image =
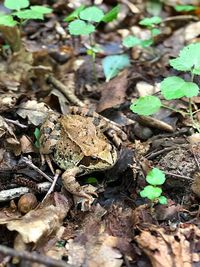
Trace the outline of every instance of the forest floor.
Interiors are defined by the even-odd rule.
[[[11,14],[18,24],[12,27],[4,26],[0,17],[0,266],[35,266],[146,267],[185,267],[200,266],[200,211],[199,207],[200,189],[200,107],[199,86],[200,52],[198,44],[200,33],[200,8],[199,1],[179,1],[169,0],[165,1],[151,0],[144,1],[114,0],[97,1],[83,0],[77,1],[67,0],[33,0],[30,4],[51,8],[52,12],[46,12],[43,20],[28,19],[19,26],[20,19],[0,2],[0,12]],[[94,6],[98,7],[106,14],[112,10],[108,20],[104,19],[98,21],[100,11],[89,14],[83,10]],[[142,19],[154,17],[154,22],[140,23]],[[64,19],[82,5],[81,10],[70,18]],[[174,81],[167,84],[162,80],[173,76]],[[84,24],[74,28],[73,21]],[[182,92],[183,84],[191,87]],[[27,0],[21,0],[22,5],[26,8]],[[83,32],[95,30],[89,35]],[[189,45],[183,53],[179,52]],[[173,61],[176,57],[179,61]],[[178,85],[182,81],[182,87]]]

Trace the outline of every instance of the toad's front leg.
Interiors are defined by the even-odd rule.
[[[91,196],[97,196],[97,193],[95,193],[96,188],[90,185],[82,186],[76,181],[76,175],[81,171],[79,167],[75,167],[65,171],[62,175],[62,181],[64,186],[66,190],[73,194],[75,196],[80,197],[86,199],[89,204],[90,205],[94,200],[95,199]]]

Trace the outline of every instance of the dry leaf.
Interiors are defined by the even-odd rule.
[[[58,200],[56,206],[51,204],[52,205],[40,206],[37,210],[32,210],[24,216],[19,220],[15,220],[8,222],[7,227],[10,231],[17,231],[22,237],[24,243],[37,243],[42,238],[47,237],[53,232],[57,231],[60,227],[64,218],[67,214],[70,207],[68,200],[62,195],[55,193],[54,195]]]
[[[97,111],[100,112],[106,109],[111,108],[124,102],[125,97],[128,84],[128,72],[129,71],[125,70],[120,75],[115,78],[111,80],[107,83],[105,83],[102,89],[102,94],[101,98],[97,107]]]
[[[50,110],[46,107],[45,103],[38,103],[37,101],[33,100],[29,100],[29,101],[22,103],[17,111],[17,114],[23,118],[26,119],[24,118],[28,117],[29,123],[33,124],[33,125],[37,126],[43,123],[47,116],[47,114],[49,111]]]

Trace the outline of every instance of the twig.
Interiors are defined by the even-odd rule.
[[[11,123],[17,126],[18,126],[23,129],[26,129],[28,126],[25,125],[20,123],[17,119],[16,121],[10,119],[4,118],[5,121],[9,123]]]
[[[149,160],[152,160],[153,159],[159,155],[164,153],[167,152],[171,151],[177,148],[174,146],[170,147],[167,147],[155,152],[152,152],[150,155],[150,152],[147,156],[146,154],[146,158]]]
[[[188,176],[181,175],[169,172],[164,171],[165,174],[168,175],[173,176],[184,179],[194,181],[194,179]]]
[[[72,267],[72,265],[68,264],[63,261],[54,259],[34,252],[32,253],[25,251],[18,251],[8,247],[1,245],[0,246],[0,253],[4,254],[5,255],[9,255],[13,257],[17,257],[33,262],[41,263],[51,267]]]
[[[60,173],[61,175],[61,170],[57,169],[59,170],[56,170],[55,176],[54,176],[52,185],[51,186],[48,191],[43,200],[44,201],[47,197],[47,196],[53,192],[57,181],[59,177]]]
[[[0,191],[0,203],[3,202],[9,201],[16,198],[20,197],[20,196],[30,192],[32,192],[32,190],[30,188],[26,187],[17,187],[19,188],[14,188],[6,190],[4,190]],[[51,186],[52,185],[48,182],[38,183],[38,188],[41,192],[45,192],[48,191]]]
[[[54,180],[47,175],[45,173],[32,163],[32,161],[26,157],[22,157],[21,161],[25,162],[25,163],[33,169],[37,171],[39,173],[45,178],[52,183],[53,181]]]
[[[199,21],[199,18],[197,16],[191,15],[178,15],[180,16],[175,16],[169,17],[163,20],[162,23],[165,23],[170,21],[181,20],[192,20]]]
[[[54,77],[55,76],[49,75],[47,79],[48,82],[50,83],[56,88],[63,93],[68,100],[73,104],[77,106],[84,107],[85,105],[84,103],[77,98],[71,90],[61,82]]]

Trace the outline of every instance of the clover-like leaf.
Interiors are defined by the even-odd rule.
[[[162,105],[160,99],[158,97],[152,96],[143,96],[145,97],[141,97],[131,104],[130,109],[134,112],[140,115],[142,115],[146,116],[151,115],[155,113],[160,109]]]
[[[176,99],[180,98],[184,96],[184,91],[183,93],[182,87],[185,83],[185,81],[181,78],[176,76],[173,76],[166,78],[161,82],[160,87],[161,91],[166,100]]]
[[[182,88],[182,89],[184,92],[184,96],[190,98],[198,95],[199,93],[199,88],[197,84],[192,82],[185,82],[185,83]]]
[[[162,193],[162,189],[161,188],[150,185],[147,186],[146,185],[142,191],[140,191],[140,196],[144,198],[146,197],[151,200],[154,200],[160,197]]]
[[[12,27],[16,25],[17,23],[13,18],[11,15],[1,15],[0,18],[0,25],[2,25]]]
[[[161,34],[161,30],[156,28],[153,28],[151,31],[152,36],[154,36],[154,37],[160,34]]]
[[[29,9],[25,10],[23,10],[15,12],[12,14],[14,15],[21,19],[27,20],[28,19],[39,19],[43,20],[44,19],[44,15],[43,14],[33,10]]]
[[[165,181],[166,180],[164,172],[157,168],[153,168],[150,172],[149,171],[146,177],[146,180],[149,184],[154,185],[162,185]]]
[[[84,20],[91,22],[99,22],[103,19],[104,15],[103,11],[97,7],[93,6],[86,8],[80,12],[80,17],[83,21]]]
[[[30,3],[29,4],[29,0],[5,0],[4,4],[6,8],[13,10],[17,10],[19,11],[21,9],[28,7]]]
[[[71,35],[88,35],[95,31],[95,27],[91,24],[85,22],[81,20],[75,20],[71,22],[68,27],[69,31]]]
[[[194,74],[200,75],[200,43],[193,43],[185,47],[180,51],[179,56],[175,59],[170,60],[170,65],[175,69],[181,71],[190,71]]]
[[[50,8],[43,6],[36,5],[34,6],[30,6],[30,9],[36,12],[43,14],[50,14],[53,10]]]
[[[103,68],[104,73],[106,78],[106,81],[108,81],[112,78],[116,76],[119,72],[121,70],[129,66],[130,64],[130,60],[127,54],[123,54],[121,55],[114,55],[105,57],[102,62]]]
[[[166,100],[178,99],[185,96],[186,97],[190,97],[197,96],[199,92],[199,88],[197,85],[197,84],[191,82],[187,82],[181,78],[176,76],[172,76],[172,77],[165,78],[161,83],[160,85],[161,91]]]
[[[148,26],[146,27],[151,26],[152,26],[156,24],[160,24],[162,21],[162,19],[161,18],[157,16],[154,16],[150,18],[145,18],[140,21],[139,24],[144,26]]]
[[[169,202],[167,202],[167,198],[166,197],[161,195],[158,199],[159,203],[163,205],[165,205]]]
[[[143,48],[151,46],[153,43],[154,42],[152,38],[144,40],[141,40],[140,46],[141,44],[141,48],[142,46]]]
[[[178,12],[188,12],[193,11],[197,9],[198,8],[192,5],[177,5],[173,8]]]
[[[122,40],[124,41],[122,42],[125,47],[129,48],[140,45],[141,43],[141,39],[138,38],[134,36],[130,35],[126,37]]]
[[[106,23],[110,22],[117,18],[118,15],[120,11],[120,5],[118,5],[112,9],[107,13],[106,13],[102,19],[100,20]]]
[[[80,7],[75,10],[70,14],[66,17],[65,17],[64,21],[69,22],[79,17],[80,12],[85,8],[85,5],[81,5]]]

